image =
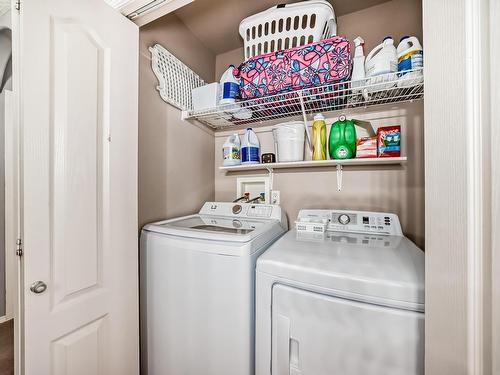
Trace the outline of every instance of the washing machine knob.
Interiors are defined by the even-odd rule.
[[[350,220],[349,216],[345,214],[341,214],[338,218],[339,223],[343,225],[347,225],[350,221]]]
[[[242,210],[242,206],[240,205],[234,205],[232,208],[233,215],[234,214],[239,214]]]

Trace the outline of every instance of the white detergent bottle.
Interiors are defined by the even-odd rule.
[[[363,86],[365,83],[365,65],[364,44],[364,40],[359,36],[354,39],[355,49],[354,57],[353,62],[353,69],[351,78],[352,84],[352,89]],[[358,92],[360,90],[354,90],[354,92]]]
[[[240,139],[237,133],[229,136],[223,146],[223,166],[232,166],[241,164],[240,151]]]
[[[389,36],[384,38],[383,42],[377,46],[370,52],[366,58],[365,64],[365,68],[366,76],[369,77],[376,76],[382,74],[397,72],[398,68],[398,63],[397,52],[395,47],[393,38]]]
[[[398,86],[401,87],[415,85],[421,83],[423,80],[423,49],[418,39],[413,36],[406,36],[401,39],[397,48],[398,60],[398,67],[399,75]]]
[[[235,68],[234,65],[230,65],[226,71],[223,74],[220,81],[221,91],[221,99],[219,104],[228,104],[235,103],[237,97],[239,93],[239,80],[235,77],[234,72]]]
[[[398,65],[397,51],[392,37],[388,36],[384,38],[383,42],[374,48],[367,56],[365,62],[365,67],[366,77],[370,77],[369,84],[374,86],[372,87],[372,91],[386,90],[396,85]]]
[[[258,137],[252,129],[248,127],[243,138],[241,146],[241,164],[256,164],[260,163],[260,143]]]

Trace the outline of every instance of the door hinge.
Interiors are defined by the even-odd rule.
[[[16,0],[15,3],[15,8],[16,10],[20,10],[21,4],[21,0]]]
[[[16,255],[20,257],[24,256],[23,255],[22,239],[18,238],[16,242],[17,247],[16,248]]]

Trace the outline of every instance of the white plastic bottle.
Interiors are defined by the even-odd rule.
[[[239,135],[235,133],[227,138],[227,139],[223,146],[223,166],[232,166],[241,164],[240,149],[240,140]]]
[[[423,67],[423,49],[418,39],[413,36],[406,36],[401,39],[397,49],[399,78],[398,87],[415,85],[423,81],[423,71],[421,70]],[[414,71],[407,72],[411,70]]]
[[[230,65],[226,71],[223,74],[220,81],[221,89],[221,99],[218,104],[228,104],[235,103],[236,98],[239,93],[239,83],[238,79],[234,75],[234,69],[235,69],[234,65]]]
[[[354,57],[353,62],[353,69],[351,78],[352,84],[352,89],[363,86],[365,83],[365,65],[364,44],[364,40],[359,36],[354,39],[355,49]],[[354,90],[355,93],[360,90]]]
[[[260,163],[260,143],[258,138],[252,128],[247,128],[241,144],[241,164],[256,164]]]
[[[366,77],[369,77],[368,84],[373,85],[369,91],[387,90],[396,85],[397,78],[398,64],[397,51],[392,37],[388,36],[384,38],[383,42],[377,46],[366,56],[365,63],[365,67]]]
[[[398,70],[398,63],[397,52],[395,47],[393,38],[389,36],[384,38],[383,42],[374,48],[368,55],[365,62],[365,70],[367,78],[383,74],[397,72]]]

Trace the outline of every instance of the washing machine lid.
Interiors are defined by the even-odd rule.
[[[419,311],[424,310],[424,253],[406,237],[377,234],[366,234],[343,232],[328,232],[322,235],[297,232],[294,228],[284,235],[259,258],[257,264],[257,271],[272,275],[286,283],[354,300]]]
[[[267,231],[274,226],[279,226],[278,220],[265,220],[259,219],[237,218],[195,214],[188,216],[170,220],[163,221],[146,225],[143,230],[152,232],[199,239],[235,242],[248,242]]]

